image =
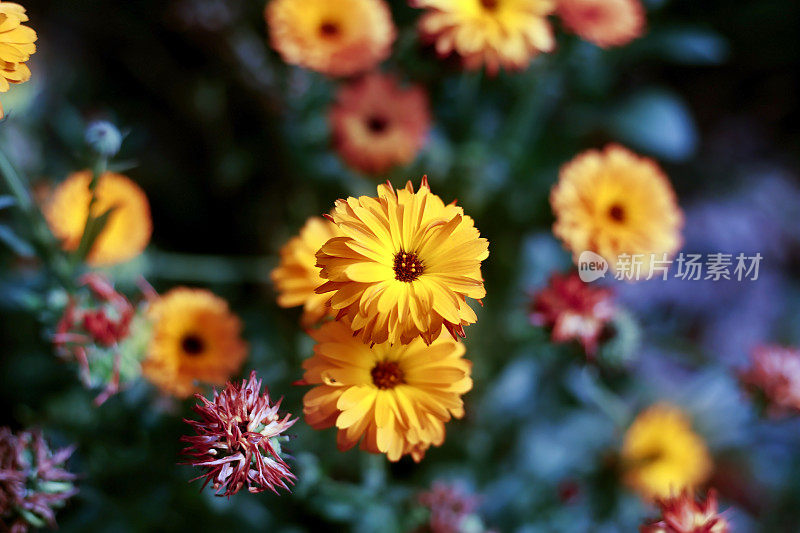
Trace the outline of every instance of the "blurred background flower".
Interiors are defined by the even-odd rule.
[[[521,532],[632,531],[663,513],[626,483],[619,455],[637,413],[666,402],[683,412],[682,435],[694,435],[684,452],[705,448],[710,470],[693,497],[703,502],[712,487],[725,520],[735,532],[792,532],[799,520],[800,425],[795,415],[762,416],[762,400],[739,382],[757,345],[799,345],[798,206],[796,23],[800,6],[789,0],[603,2],[601,11],[587,1],[410,2],[402,0],[302,1],[139,0],[106,6],[91,0],[23,2],[39,50],[25,62],[32,79],[0,94],[7,116],[0,129],[0,173],[16,170],[18,181],[0,183],[0,419],[11,428],[40,427],[57,442],[74,442],[81,489],[57,515],[61,531],[304,530],[407,531],[423,526],[429,516],[415,498],[437,481],[458,480],[481,498],[461,528]],[[304,264],[316,252],[285,247],[309,218],[329,213],[337,198],[375,196],[375,183],[340,155],[331,116],[338,94],[375,72],[396,76],[401,88],[423,87],[429,111],[428,133],[409,157],[374,176],[399,185],[426,175],[438,197],[457,202],[492,247],[477,276],[487,293],[464,342],[473,389],[459,396],[464,418],[447,423],[445,442],[427,449],[423,461],[335,449],[334,430],[317,431],[301,420],[291,427],[292,495],[238,493],[227,500],[186,482],[203,471],[181,464],[181,443],[194,401],[165,396],[137,377],[98,408],[69,365],[54,356],[53,333],[86,268],[82,253],[62,251],[36,208],[79,169],[100,170],[99,158],[116,148],[87,135],[87,124],[112,122],[125,141],[107,162],[107,172],[125,176],[146,195],[153,231],[147,242],[117,242],[130,256],[91,270],[113,281],[114,291],[135,303],[144,276],[161,295],[180,285],[208,291],[226,303],[217,323],[240,324],[212,377],[221,385],[255,370],[286,410],[297,414],[309,389],[295,386],[315,344],[299,324],[301,297],[287,302],[291,282],[308,287],[308,270],[270,281],[273,270]],[[552,273],[569,271],[572,258],[550,231],[557,216],[547,200],[562,167],[580,154],[614,143],[658,164],[684,215],[680,253],[762,254],[758,280],[601,282],[590,287],[614,291],[617,314],[605,326],[592,362],[579,343],[553,344],[550,332],[529,322],[530,295],[545,288]],[[206,377],[174,368],[156,373],[190,391],[210,392]],[[590,26],[567,21],[569,4],[588,6]],[[77,299],[89,313],[112,310],[86,296]],[[171,364],[184,360],[173,342]],[[601,15],[614,11],[614,28]],[[172,324],[188,324],[189,311]],[[123,207],[138,194],[115,201]]]

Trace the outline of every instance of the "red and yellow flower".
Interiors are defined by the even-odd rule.
[[[353,168],[368,173],[381,173],[397,165],[405,165],[411,163],[425,143],[431,121],[427,94],[421,86],[402,87],[394,76],[383,74],[370,74],[340,89],[337,100],[330,113],[330,119],[336,148],[344,160]]]
[[[392,45],[396,37],[396,29],[392,21],[390,9],[384,0],[271,0],[267,5],[265,14],[269,29],[272,46],[278,51],[286,62],[335,76],[349,76],[369,71],[390,55]]]
[[[485,66],[490,75],[502,68],[517,70],[526,68],[533,57],[542,52],[552,51],[555,46],[555,39],[547,17],[556,9],[556,0],[412,0],[412,6],[427,9],[418,26],[423,39],[434,43],[438,54],[444,57],[456,52],[461,58],[466,68],[475,69]]]

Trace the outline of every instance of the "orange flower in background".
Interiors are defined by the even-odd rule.
[[[556,0],[412,0],[412,6],[427,9],[419,24],[420,32],[424,40],[434,42],[438,54],[445,57],[455,52],[461,56],[466,68],[475,69],[485,66],[489,74],[494,74],[501,68],[518,70],[527,67],[533,57],[539,53],[552,51],[556,45],[552,30],[547,18],[556,8]]]
[[[424,144],[430,125],[431,119],[427,95],[421,86],[412,86],[404,89],[393,75],[371,74],[340,89],[336,102],[331,111],[330,117],[336,148],[348,165],[365,173],[381,173],[396,165],[405,165],[413,161]]]
[[[347,317],[352,330],[366,343],[409,343],[420,337],[429,344],[438,337],[444,326],[454,338],[465,335],[463,327],[478,320],[476,314],[466,302],[466,298],[481,299],[486,294],[481,273],[481,262],[488,257],[488,241],[481,237],[472,219],[453,203],[448,205],[430,191],[427,179],[423,178],[422,186],[416,193],[411,183],[396,191],[388,182],[378,187],[378,197],[338,199],[331,216],[344,235],[328,241],[317,254],[318,266],[322,267],[320,275],[328,281],[316,290],[321,294],[333,292],[329,304],[338,313],[337,318]]]
[[[198,383],[224,385],[231,376],[238,372],[247,354],[247,347],[241,338],[242,324],[238,317],[232,313],[224,300],[205,290],[180,287],[171,290],[153,303],[149,312],[154,327],[147,357],[143,364],[143,375],[165,392],[184,399],[199,390]]]
[[[93,216],[99,216],[114,207],[103,230],[97,238],[86,262],[93,266],[107,266],[127,261],[141,254],[149,242],[152,232],[152,224],[149,203],[145,194],[138,185],[125,176],[108,172],[100,177],[95,190],[96,201],[92,209]],[[92,175],[90,171],[82,171],[73,174],[57,186],[43,212],[51,230],[62,243],[62,247],[69,252],[78,248],[87,220],[91,198],[90,186]]]
[[[669,404],[662,403],[653,406],[638,415],[626,433],[621,454],[626,483],[646,499],[666,498],[673,494],[687,489],[692,490],[707,480],[711,473],[712,463],[706,444],[700,436],[693,431],[690,419],[680,408]]]
[[[604,48],[624,45],[639,37],[644,33],[646,22],[645,9],[639,0],[559,0],[558,12],[566,28],[584,39]]]
[[[334,426],[338,428],[337,444],[341,452],[351,448],[361,441],[361,448],[373,453],[385,453],[390,461],[396,461],[408,453],[419,463],[428,447],[441,445],[445,437],[444,424],[452,417],[461,418],[464,414],[462,396],[472,388],[471,363],[463,357],[466,348],[459,342],[443,338],[427,346],[419,337],[408,345],[383,343],[370,346],[353,337],[351,329],[342,321],[326,323],[311,335],[317,343],[312,357],[304,362],[304,382],[316,386],[303,397],[306,422],[317,430]]]
[[[280,251],[280,264],[271,272],[271,277],[278,293],[278,304],[282,307],[293,307],[302,305],[304,308],[302,322],[304,326],[310,326],[320,321],[330,312],[326,304],[329,299],[329,295],[315,294],[315,289],[326,281],[319,274],[320,269],[316,265],[316,253],[329,239],[343,235],[336,225],[328,220],[320,217],[313,217],[308,219],[298,235],[289,240]]]
[[[10,84],[18,84],[28,81],[32,74],[26,63],[36,51],[35,43],[38,37],[34,30],[22,23],[29,21],[25,8],[16,3],[0,1],[0,93],[7,92],[10,88]],[[2,105],[0,105],[0,119],[4,116]]]
[[[271,0],[267,5],[265,14],[273,46],[287,63],[301,66],[334,76],[350,76],[370,70],[390,55],[392,45],[396,37],[396,29],[391,18],[390,9],[384,0]]]
[[[618,257],[623,254],[640,255],[642,275],[646,277],[652,260],[671,256],[680,248],[683,216],[668,178],[654,161],[637,155],[620,146],[611,144],[602,151],[589,149],[562,167],[559,178],[550,195],[550,204],[557,218],[552,231],[572,251],[575,263],[583,251],[596,252],[608,261],[612,270],[617,269]]]

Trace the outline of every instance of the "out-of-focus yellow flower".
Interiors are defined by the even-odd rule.
[[[383,343],[370,346],[353,337],[352,332],[342,321],[327,323],[311,334],[317,342],[313,356],[304,362],[306,384],[317,385],[304,396],[304,412],[307,423],[318,430],[334,426],[338,428],[337,445],[342,452],[361,442],[361,448],[374,453],[385,453],[390,461],[396,461],[408,453],[419,463],[429,445],[440,446],[445,438],[445,424],[451,417],[462,418],[464,411],[461,396],[472,388],[471,363],[462,357],[466,351],[462,343],[447,339],[440,339],[428,346],[418,338],[408,345]]]
[[[331,121],[335,144],[343,159],[353,168],[369,173],[381,173],[396,165],[404,165],[412,162],[424,144],[430,125],[430,114],[427,95],[421,86],[401,87],[393,76],[381,74],[371,74],[340,89],[337,100],[331,111]]]
[[[35,43],[38,37],[34,30],[22,23],[29,21],[25,8],[16,3],[0,1],[0,93],[8,91],[11,84],[18,84],[29,80],[31,76],[30,68],[25,64],[36,51]],[[5,115],[1,104],[0,105],[0,119]]]
[[[277,302],[282,307],[293,307],[302,305],[304,309],[302,321],[304,326],[314,325],[326,316],[330,311],[326,304],[330,297],[324,294],[316,294],[314,290],[326,281],[319,274],[320,269],[316,265],[316,253],[329,239],[343,235],[334,223],[321,217],[313,217],[308,219],[298,235],[289,240],[280,251],[280,264],[272,271],[271,276],[276,289],[279,293]]]
[[[100,177],[95,189],[96,201],[92,209],[92,216],[99,216],[114,207],[103,230],[96,240],[87,258],[89,264],[95,266],[107,266],[127,261],[137,256],[146,248],[152,233],[152,223],[149,204],[146,195],[139,186],[125,176],[108,172]],[[44,211],[48,224],[56,237],[62,241],[63,248],[69,252],[78,248],[86,224],[91,198],[90,185],[92,176],[90,171],[82,171],[73,174],[56,188]]]
[[[444,326],[454,338],[465,335],[463,326],[477,321],[477,316],[466,302],[466,298],[481,299],[485,293],[480,267],[482,261],[488,257],[488,241],[481,237],[472,219],[453,203],[445,205],[439,196],[432,194],[426,178],[416,193],[411,183],[396,192],[389,182],[378,187],[378,197],[339,199],[330,217],[345,235],[328,241],[317,254],[320,275],[329,281],[316,290],[320,294],[333,292],[329,302],[340,318],[347,317],[351,327],[365,343],[409,343],[420,337],[429,344],[438,337]]]
[[[143,373],[147,379],[167,393],[183,398],[199,390],[198,383],[224,385],[231,376],[238,372],[247,354],[247,347],[241,338],[241,321],[230,311],[227,302],[206,290],[179,287],[168,292],[152,304],[149,313],[154,327],[147,357],[143,364]]]
[[[692,430],[691,422],[685,413],[675,406],[667,404],[657,404],[647,409],[638,416],[626,433],[621,454],[626,483],[647,499],[665,498],[685,490],[692,490],[707,480],[712,470],[712,462],[704,440]]]
[[[654,161],[641,157],[618,145],[609,145],[604,151],[590,150],[581,154],[562,167],[559,181],[550,194],[550,202],[557,219],[552,230],[572,252],[576,263],[580,254],[585,251],[596,252],[608,261],[612,270],[616,268],[618,256],[622,254],[640,255],[642,275],[646,276],[652,259],[661,260],[664,253],[669,257],[677,251],[681,244],[681,232],[683,217],[669,180]]]
[[[555,46],[555,40],[547,17],[556,9],[556,0],[412,0],[412,6],[428,9],[420,21],[419,29],[424,39],[435,42],[437,52],[443,57],[455,52],[461,56],[466,68],[475,69],[484,66],[491,75],[501,68],[512,69],[524,69],[538,52],[550,52]]]
[[[603,47],[622,46],[639,37],[643,34],[646,22],[645,10],[639,0],[559,0],[558,12],[563,21],[566,28],[584,39]]]
[[[334,76],[349,76],[370,70],[390,55],[396,32],[388,5],[382,0],[271,0],[266,8],[266,18],[269,28],[272,46],[279,52],[287,63],[298,65]]]

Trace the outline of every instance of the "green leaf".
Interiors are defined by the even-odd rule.
[[[13,206],[17,203],[14,197],[9,195],[0,196],[0,210],[2,210]]]
[[[714,65],[722,63],[727,59],[729,52],[729,47],[724,38],[712,31],[696,28],[675,28],[652,33],[648,38],[649,44],[658,55],[674,62],[689,65]]]
[[[619,106],[612,113],[609,126],[612,132],[620,141],[634,148],[649,152],[661,158],[674,161],[685,160],[696,151],[699,136],[694,120],[684,102],[672,93],[662,90],[650,90],[635,95]]]
[[[102,232],[106,225],[111,214],[116,210],[117,206],[113,206],[97,217],[90,217],[85,228],[79,245],[75,253],[75,257],[80,261],[84,261],[91,250],[96,240]]]
[[[12,229],[5,225],[0,225],[0,240],[4,243],[13,251],[18,255],[24,258],[32,258],[35,254],[33,247],[14,233]]]

